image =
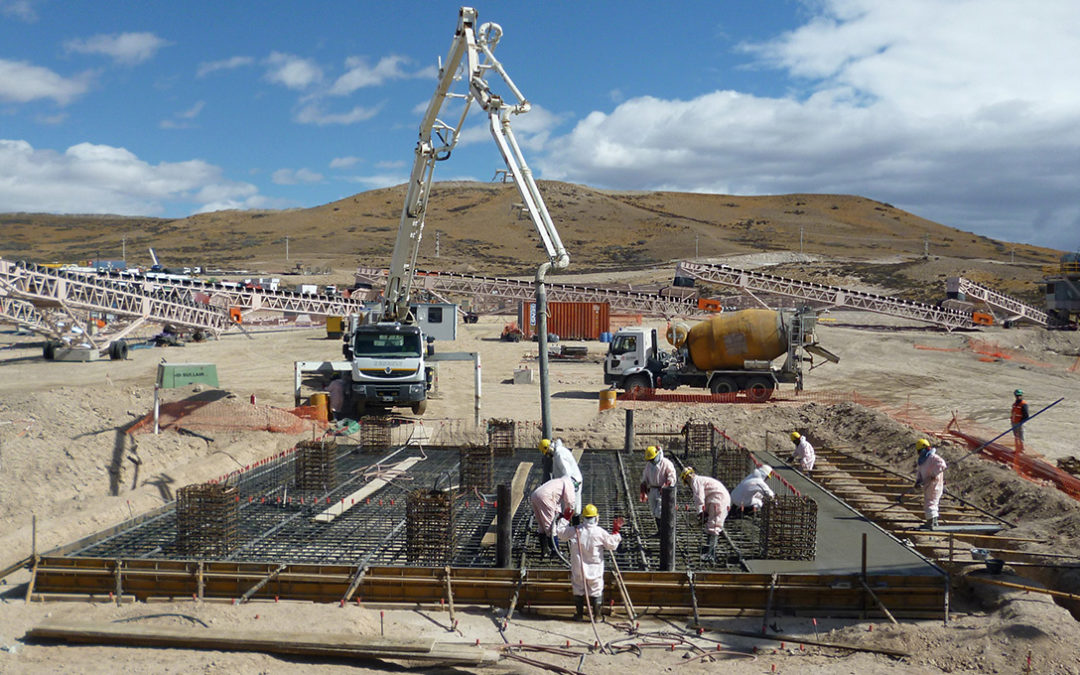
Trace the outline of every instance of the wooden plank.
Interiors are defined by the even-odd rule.
[[[518,465],[511,483],[511,518],[515,514],[524,496],[524,488],[531,470],[533,466],[533,462],[523,462]],[[496,528],[497,518],[492,520],[487,531],[481,541],[481,547],[495,546],[497,539],[497,535]]]
[[[495,653],[472,645],[435,643],[434,638],[424,639],[397,640],[340,633],[272,633],[184,627],[158,627],[92,623],[58,623],[35,626],[24,637],[41,640],[59,640],[79,643],[205,649],[225,651],[248,651],[356,658],[394,659],[476,665],[491,664],[499,658]]]
[[[381,478],[375,478],[359,490],[347,496],[341,501],[313,517],[314,522],[331,522],[349,509],[389,483],[389,479]],[[386,469],[398,473],[403,473],[425,457],[413,457],[404,460]]]

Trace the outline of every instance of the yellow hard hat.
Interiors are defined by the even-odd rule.
[[[646,461],[650,461],[654,459],[658,454],[658,450],[656,446],[651,445],[646,448],[644,455]]]
[[[594,518],[598,517],[598,510],[595,505],[591,504],[587,504],[584,508],[582,512],[582,516],[586,518]]]
[[[543,454],[547,454],[550,452],[551,442],[549,439],[545,438],[539,442],[538,448]]]
[[[801,439],[801,435],[796,431],[792,431],[790,435],[791,440],[793,441],[797,441]]]
[[[683,482],[689,484],[691,477],[695,474],[695,470],[691,467],[687,466],[682,472],[680,477]]]
[[[916,445],[916,450],[920,450],[931,447],[931,443],[927,439],[921,438],[917,440]]]

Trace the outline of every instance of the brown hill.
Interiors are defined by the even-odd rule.
[[[1025,245],[1014,245],[941,225],[880,202],[855,196],[810,194],[753,197],[673,192],[617,192],[542,180],[540,187],[572,260],[572,272],[584,272],[647,267],[693,256],[712,257],[773,251],[799,251],[832,259],[878,260],[892,256],[920,257],[927,246],[931,255],[951,259],[1014,261],[1035,266],[1056,261],[1057,251]],[[201,265],[209,269],[241,266],[273,272],[293,268],[297,262],[346,270],[358,264],[386,264],[390,256],[404,198],[404,186],[364,192],[320,207],[279,211],[229,211],[201,214],[178,220],[108,216],[13,214],[0,215],[0,256],[46,262],[121,258],[123,246],[131,264],[149,264],[148,247],[154,247],[165,265]],[[419,263],[421,267],[488,274],[531,275],[544,256],[530,221],[520,210],[518,190],[511,184],[446,182],[433,185]],[[440,232],[440,256],[435,258],[435,232]]]

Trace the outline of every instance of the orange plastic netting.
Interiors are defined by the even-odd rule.
[[[161,404],[159,412],[159,428],[164,429],[182,428],[192,430],[212,431],[219,430],[261,430],[279,433],[294,434],[311,432],[314,428],[325,429],[326,421],[318,419],[318,411],[313,407],[304,407],[288,410],[229,398],[212,401],[191,399]],[[128,433],[147,433],[153,431],[153,412],[151,411],[130,428]]]

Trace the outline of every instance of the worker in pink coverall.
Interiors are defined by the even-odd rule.
[[[600,618],[604,585],[604,550],[614,551],[618,547],[621,541],[620,529],[623,522],[622,518],[614,518],[612,533],[608,532],[598,524],[598,511],[594,504],[589,504],[584,507],[582,514],[582,524],[575,526],[561,520],[557,535],[559,539],[568,542],[570,553],[572,590],[576,607],[575,620],[582,620],[586,594],[588,596],[593,619]]]
[[[807,473],[812,471],[815,463],[816,455],[814,448],[805,437],[796,431],[792,431],[790,436],[795,448],[792,455],[792,461],[797,462],[802,472]]]
[[[553,538],[553,532],[556,527],[556,520],[561,516],[569,521],[574,514],[574,508],[576,496],[572,480],[565,476],[547,481],[532,492],[530,496],[530,503],[532,507],[540,543],[540,558],[546,557],[548,550],[557,544]]]
[[[701,557],[702,561],[715,562],[718,537],[722,531],[731,505],[731,498],[728,491],[721,481],[711,477],[698,475],[692,467],[686,467],[681,474],[682,480],[691,490],[700,521],[708,535],[708,550]]]
[[[924,497],[924,512],[927,519],[920,529],[935,529],[938,525],[939,505],[944,489],[944,473],[947,468],[947,464],[928,440],[921,438],[916,443],[916,448],[919,453],[917,461],[916,479],[913,488],[922,488]]]

